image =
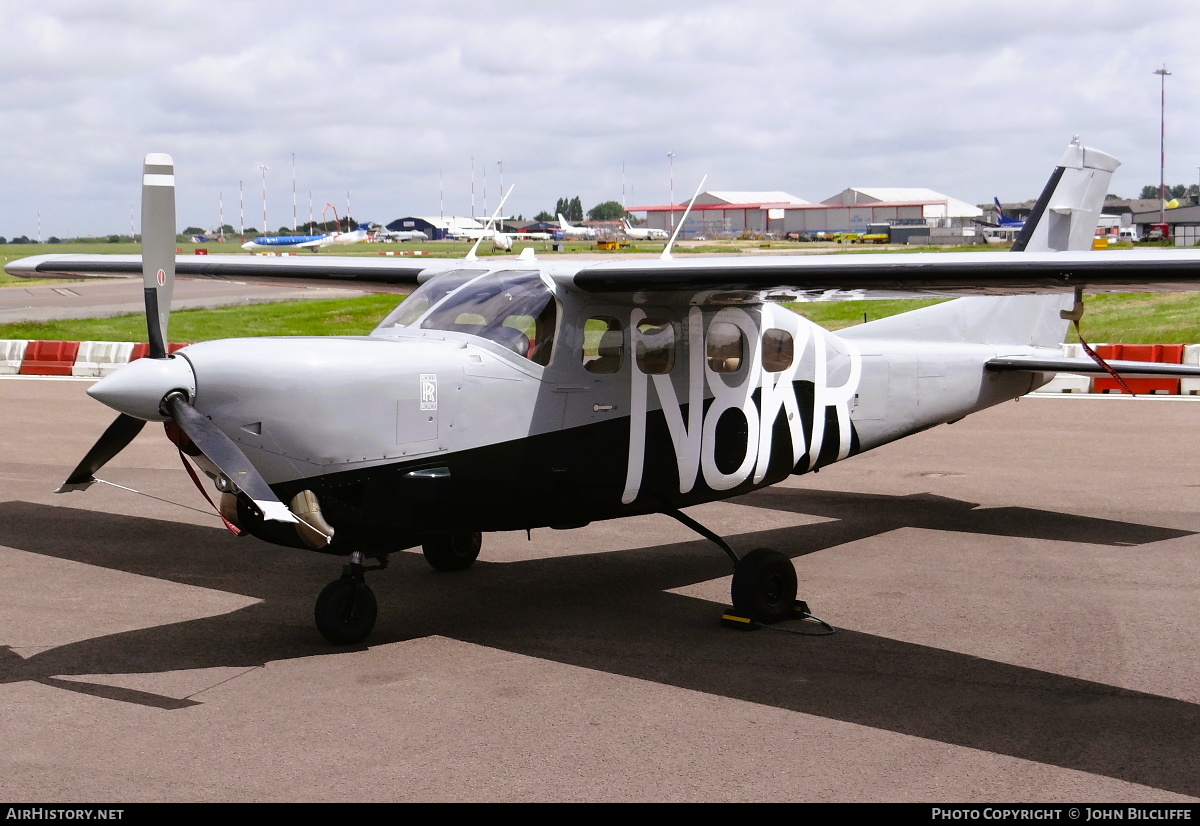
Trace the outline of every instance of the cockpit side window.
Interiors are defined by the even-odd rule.
[[[393,328],[410,326],[426,312],[450,293],[483,274],[480,270],[452,270],[441,274],[422,285],[404,300],[377,325],[376,331],[385,331]]]
[[[549,364],[557,323],[557,305],[550,290],[537,271],[500,271],[465,284],[432,308],[420,323],[421,328],[469,333],[495,342],[540,365]]]

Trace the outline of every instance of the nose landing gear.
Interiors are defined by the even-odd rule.
[[[351,554],[351,561],[343,567],[342,576],[325,587],[317,598],[314,611],[315,622],[320,633],[330,642],[336,645],[347,645],[361,642],[372,630],[377,618],[377,603],[374,593],[365,582],[365,571],[386,567],[386,557],[379,565],[368,568],[362,565],[362,552]]]

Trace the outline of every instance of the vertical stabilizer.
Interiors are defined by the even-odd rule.
[[[1120,163],[1108,154],[1083,146],[1076,137],[1068,147],[1051,176],[1011,251],[1043,252],[1090,249],[1112,175]]]
[[[1066,293],[1059,295],[1028,295],[967,297],[856,326],[839,332],[842,337],[850,339],[882,338],[1043,347],[1057,347],[1065,338],[1069,323],[1059,313],[1074,306],[1074,295]],[[1012,248],[1014,252],[1048,252],[1090,249],[1111,177],[1120,162],[1107,154],[1084,146],[1075,137],[1058,163]]]

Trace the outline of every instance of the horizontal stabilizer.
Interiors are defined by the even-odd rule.
[[[1094,375],[1106,375],[1107,371],[1094,361],[1088,358],[1052,358],[1012,356],[992,359],[984,365],[990,371],[1007,372],[1018,371],[1053,373],[1070,373]],[[1111,360],[1106,362],[1113,370],[1124,376],[1151,377],[1163,378],[1200,377],[1200,366],[1147,362]]]

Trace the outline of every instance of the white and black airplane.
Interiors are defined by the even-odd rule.
[[[419,545],[431,566],[448,572],[472,565],[487,531],[574,526],[648,512],[671,515],[721,546],[733,561],[732,601],[736,615],[764,624],[794,617],[796,574],[790,558],[763,548],[740,556],[720,538],[681,512],[682,508],[746,493],[1026,394],[1059,371],[1100,373],[1101,365],[1059,355],[1069,318],[1079,318],[1082,292],[1200,289],[1200,251],[1089,251],[1115,159],[1073,141],[1059,163],[1011,252],[735,257],[604,260],[508,258],[416,262],[174,255],[174,168],[169,155],[148,155],[143,174],[143,256],[37,256],[7,266],[13,275],[143,272],[151,357],[132,362],[87,390],[120,414],[61,487],[78,491],[149,422],[165,422],[168,437],[212,478],[228,523],[267,541],[349,557],[342,574],[316,599],[316,626],[333,643],[361,642],[372,629],[378,608],[363,573],[386,564],[388,554]],[[334,278],[386,289],[420,285],[368,336],[235,339],[198,343],[168,355],[167,328],[174,273],[189,276]],[[968,297],[831,333],[773,302],[817,296],[964,295]],[[1198,367],[1121,362],[1112,365],[1130,375],[1198,375]]]
[[[652,227],[636,227],[632,226],[627,218],[623,220],[623,231],[628,238],[636,240],[669,240],[669,235],[666,230]]]
[[[591,239],[596,237],[596,232],[592,227],[571,225],[560,212],[557,216],[560,226],[560,232],[569,237],[575,237],[587,239]]]

